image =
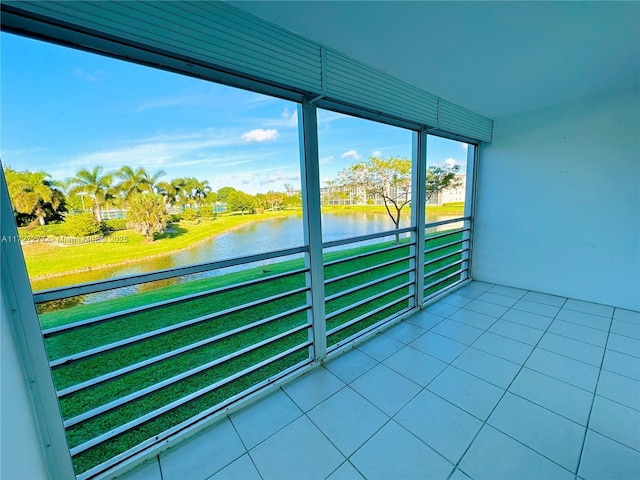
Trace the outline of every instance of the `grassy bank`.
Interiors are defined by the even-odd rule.
[[[155,242],[147,242],[143,236],[132,230],[113,232],[105,236],[104,242],[67,246],[58,246],[43,242],[23,244],[23,250],[29,276],[34,279],[60,274],[85,271],[139,262],[150,257],[165,256],[193,246],[227,231],[254,222],[277,218],[291,213],[280,212],[270,213],[222,216],[214,220],[202,220],[199,224],[186,222],[171,224],[167,232],[157,236]],[[60,255],[64,255],[64,261],[60,261]],[[22,229],[20,235],[26,232]]]
[[[187,249],[232,229],[254,222],[295,214],[296,211],[285,211],[246,215],[223,215],[215,220],[203,220],[198,224],[186,222],[171,224],[167,232],[158,236],[154,242],[147,242],[143,237],[132,230],[113,232],[106,235],[103,242],[64,246],[41,242],[28,243],[23,246],[29,276],[35,283],[34,290],[58,286],[54,280],[50,286],[41,280],[73,273],[91,272],[113,268],[119,266],[140,263],[151,258],[169,257],[175,252]],[[323,207],[323,213],[373,213],[387,215],[384,206],[341,206],[339,207]],[[463,208],[461,204],[451,204],[440,207],[429,207],[429,213],[436,215],[463,215]],[[24,239],[28,234],[28,230],[20,229],[20,234]],[[96,278],[88,278],[87,282],[97,280],[100,275],[96,274]],[[59,261],[62,255],[65,261]]]
[[[385,207],[381,205],[359,205],[351,206],[348,205],[344,206],[322,206],[322,213],[365,213],[388,214]],[[464,203],[460,202],[455,203],[450,203],[439,206],[427,206],[427,215],[441,215],[464,216]],[[411,210],[410,205],[402,209],[402,215],[410,215]]]
[[[305,285],[304,274],[297,274],[282,278],[268,280],[256,287],[244,287],[130,315],[48,338],[46,343],[51,360],[158,329],[281,293],[290,292]],[[300,293],[224,316],[80,361],[71,362],[54,369],[53,373],[57,388],[61,389],[249,324],[306,304],[305,293]],[[65,420],[213,360],[218,359],[307,322],[306,312],[302,311],[264,325],[200,347],[191,351],[64,398],[61,405]],[[308,334],[305,329],[254,351],[230,360],[69,429],[68,438],[72,447],[169,403],[230,376],[307,340]],[[77,472],[84,471],[289,367],[309,357],[305,349],[242,377],[174,410],[75,457]],[[155,302],[259,278],[266,278],[302,267],[302,260],[291,260],[268,266],[268,270],[257,268],[177,285],[88,305],[84,305],[40,315],[44,329],[51,327]],[[325,268],[325,278],[331,278],[408,255],[408,246],[355,259]],[[362,288],[326,303],[327,314],[408,281],[408,275],[404,274],[380,284]],[[357,276],[330,283],[326,287],[326,297],[350,289],[409,267],[407,260]],[[329,329],[372,311],[409,292],[407,286],[397,291],[332,318],[327,325]],[[327,342],[331,345],[408,306],[406,300],[332,335]],[[325,254],[325,262],[377,250],[392,245],[387,243]],[[430,247],[453,239],[435,240]],[[438,257],[456,248],[436,252]],[[436,264],[429,268],[433,270],[442,265]]]

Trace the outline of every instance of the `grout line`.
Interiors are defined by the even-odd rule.
[[[481,431],[483,431],[488,424],[487,423],[503,399],[509,391],[509,389],[515,380],[524,368],[526,363],[536,349],[539,342],[548,330],[555,317],[555,315],[552,321],[544,332],[525,360],[523,361],[521,366],[509,384],[504,390],[502,395],[489,414],[481,427],[474,436],[456,464],[456,469],[461,464],[471,447],[475,442]],[[556,462],[548,458],[532,448],[516,439],[513,439],[532,451],[545,458],[564,469],[568,470]],[[510,435],[506,434],[500,430],[495,429],[512,438]],[[490,425],[488,427],[495,428]]]
[[[247,446],[236,426],[229,415],[227,415],[227,418],[243,446],[246,451],[241,455],[233,460],[228,464],[221,468],[212,475],[214,475],[218,473],[236,461],[244,455],[247,455],[255,469],[261,479],[264,479],[260,471],[253,458],[249,453],[250,450]],[[264,399],[269,397],[265,397],[258,402],[253,405],[258,406]],[[266,438],[270,438],[273,434]],[[280,431],[281,429],[277,430]]]
[[[602,372],[602,366],[604,362],[604,353],[602,359],[599,369],[593,396],[587,419],[587,426],[586,426],[582,444],[580,451],[577,469],[576,470],[576,479],[580,469],[584,452],[584,448],[586,443],[586,439],[589,429],[590,422],[592,413],[599,384],[600,377]],[[605,343],[605,352],[606,354],[606,349],[609,339],[611,333],[611,329],[613,318],[609,319],[609,329],[607,333],[607,339]]]

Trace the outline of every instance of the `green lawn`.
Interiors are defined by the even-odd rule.
[[[55,360],[72,354],[168,326],[304,287],[305,274],[298,274],[267,280],[259,285],[241,287],[122,317],[49,337],[45,341],[50,359]],[[54,380],[59,390],[182,347],[192,344],[306,304],[306,293],[296,293],[270,302],[177,330],[83,360],[69,362],[53,369]],[[204,345],[191,351],[63,398],[60,403],[64,418],[69,419],[106,403],[215,360],[306,323],[308,314],[302,311],[247,331]],[[310,334],[304,329],[254,351],[241,355],[68,429],[68,440],[72,448],[116,427],[230,376],[308,340]],[[308,358],[306,348],[248,374],[115,438],[74,457],[75,469],[80,473],[193,416]],[[44,329],[193,293],[200,292],[292,271],[303,267],[303,260],[288,260],[263,268],[257,268],[171,286],[101,302],[40,314],[40,320]],[[377,252],[394,244],[390,242],[324,254],[326,262],[369,252],[377,253],[325,267],[325,279],[332,278],[408,255],[409,247],[405,245],[393,250]],[[407,268],[407,260],[326,285],[325,295],[329,296]],[[407,281],[408,273],[396,278],[364,288],[326,303],[326,312],[330,313]],[[327,321],[327,330],[340,325],[386,304],[408,293],[408,286]],[[407,307],[406,300],[330,336],[326,342],[332,345]],[[461,239],[456,235],[428,242],[427,248]],[[456,251],[456,245],[431,254],[426,260]],[[459,258],[457,256],[429,267],[432,271]],[[440,279],[448,270],[434,276]]]
[[[156,237],[155,242],[147,242],[142,235],[130,230],[114,232],[107,235],[104,243],[93,243],[63,247],[41,242],[22,245],[28,272],[32,279],[44,276],[67,273],[75,271],[85,271],[110,266],[140,262],[149,257],[169,255],[194,245],[226,231],[249,223],[289,215],[292,211],[246,215],[225,215],[213,220],[202,220],[199,224],[184,222],[170,225],[171,230]],[[20,235],[25,237],[26,230],[20,229]],[[65,256],[65,262],[59,261],[61,255]],[[119,237],[123,240],[116,241],[112,237]]]

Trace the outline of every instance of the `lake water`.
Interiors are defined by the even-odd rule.
[[[301,215],[292,215],[248,224],[224,233],[190,248],[167,256],[153,258],[140,263],[61,276],[32,282],[32,286],[35,291],[153,271],[256,254],[302,246],[303,240],[302,219]],[[339,214],[323,214],[322,219],[323,238],[324,242],[381,232],[393,229],[393,223],[386,214],[370,213],[357,213]],[[90,303],[108,298],[130,294],[143,290],[148,290],[176,283],[262,265],[284,260],[281,258],[248,265],[227,268],[222,272],[206,272],[134,287],[128,287],[83,297],[82,303]],[[400,228],[409,226],[409,216],[404,216],[401,220]],[[435,217],[427,219],[430,223],[452,217]]]

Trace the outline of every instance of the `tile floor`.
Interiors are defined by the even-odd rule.
[[[472,282],[435,304],[261,400],[187,442],[160,455],[127,476],[128,480],[315,479],[345,480],[350,479],[574,479],[640,479],[640,313],[503,286]]]

